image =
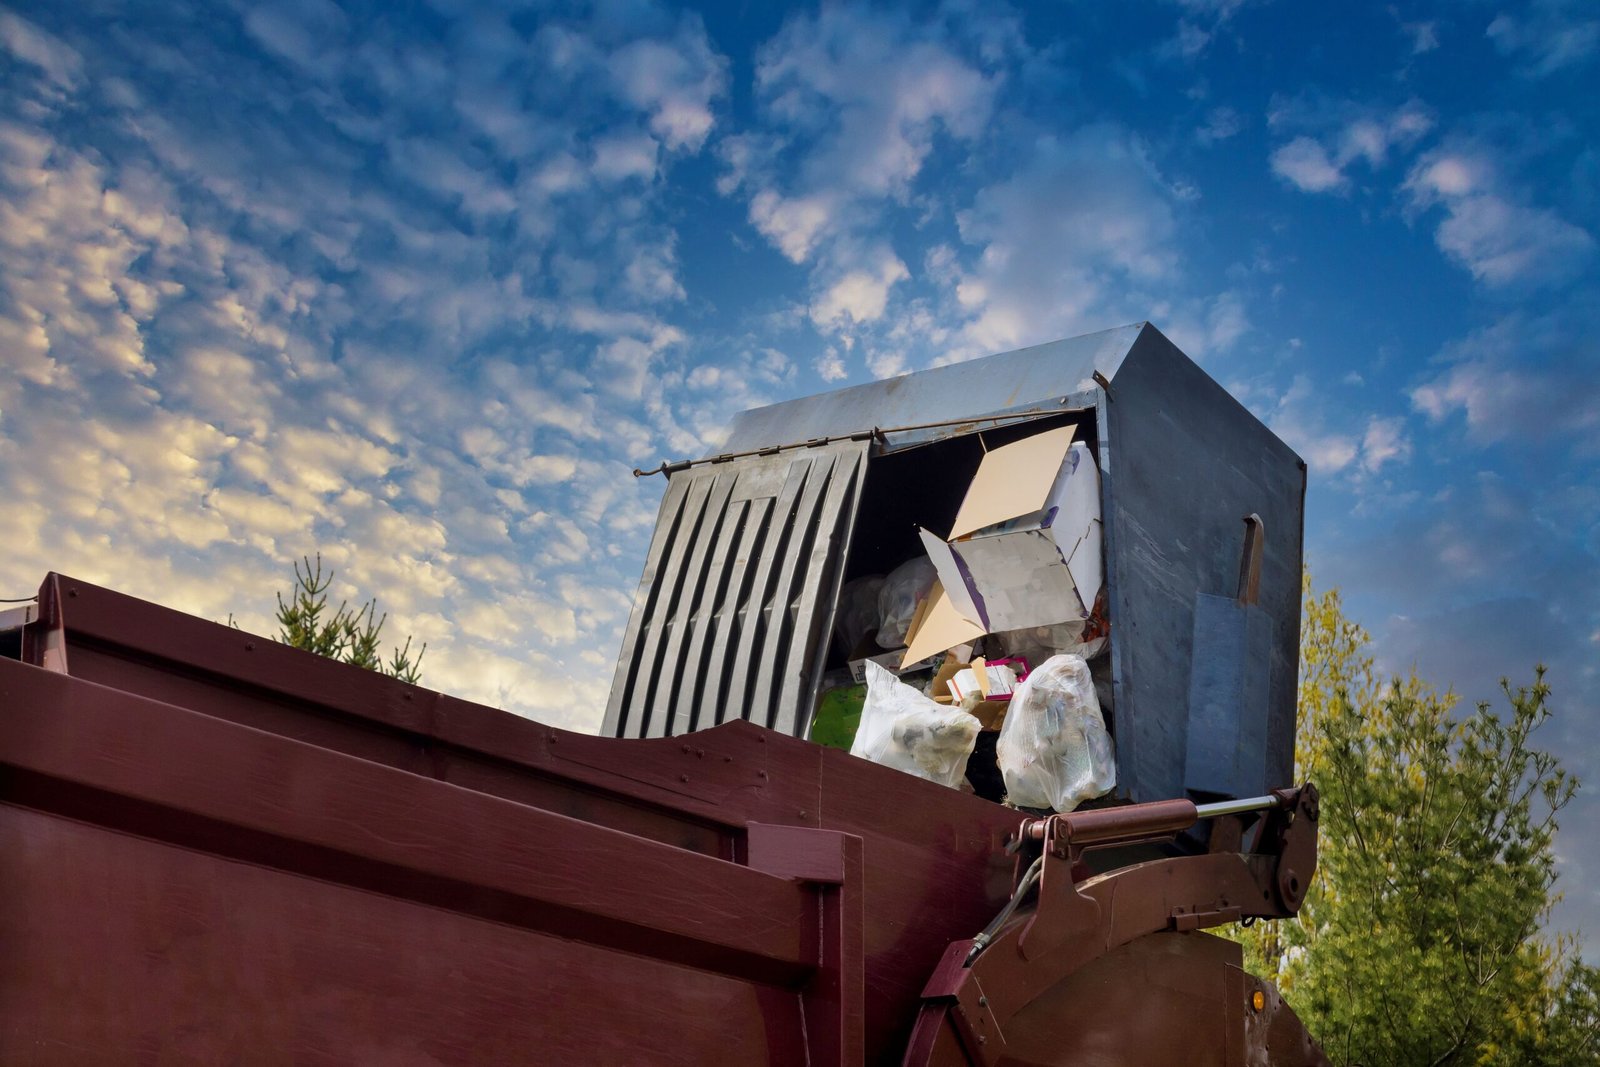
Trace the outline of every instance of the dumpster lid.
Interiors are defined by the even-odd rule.
[[[943,418],[1018,409],[1046,400],[1056,405],[1065,398],[1095,389],[1095,375],[1113,379],[1148,323],[1139,323],[792,400],[745,412],[736,417],[718,454],[774,447],[796,441],[847,435],[881,428],[918,426]],[[928,441],[968,432],[953,424],[942,432],[928,432]]]

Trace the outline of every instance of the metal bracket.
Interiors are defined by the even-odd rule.
[[[1170,931],[1194,931],[1244,919],[1285,917],[1296,913],[1315,866],[1318,799],[1313,785],[1260,797],[1203,805],[1177,800],[1062,814],[1022,822],[1007,849],[1039,848],[1037,897],[1031,914],[1018,921],[1009,917],[1031,886],[1031,876],[1019,882],[1017,895],[993,925],[975,940],[952,942],[923,992],[924,1004],[910,1048],[932,1049],[936,1029],[949,1025],[972,1062],[993,1067],[1006,1049],[1005,1027],[1033,999],[1103,955],[1143,936]],[[1204,818],[1232,818],[1266,812],[1249,853],[1216,851],[1139,863],[1096,877],[1080,876],[1082,856],[1087,850],[1169,838]],[[1238,838],[1224,832],[1218,844]]]

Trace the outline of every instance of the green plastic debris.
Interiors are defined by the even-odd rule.
[[[859,725],[866,693],[866,685],[860,684],[830,689],[824,692],[810,731],[810,738],[813,742],[847,751],[850,749]]]

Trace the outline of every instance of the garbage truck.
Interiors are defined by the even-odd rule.
[[[1303,464],[1151,326],[1142,324],[767,408],[742,417],[715,456],[661,465],[667,485],[600,736],[574,733],[326,659],[56,572],[45,576],[35,601],[0,613],[0,1061],[9,1064],[1325,1064],[1323,1053],[1270,982],[1243,969],[1239,946],[1208,931],[1224,924],[1294,916],[1316,871],[1316,788],[1290,782]],[[849,676],[854,643],[837,633],[843,589],[920,552],[979,555],[951,526],[988,454],[1069,425],[1092,473],[1098,512],[1059,555],[1066,565],[1093,533],[1092,568],[1055,576],[1066,631],[1092,664],[1116,758],[1116,788],[1072,811],[1012,807],[981,789],[942,786],[811,739],[824,697]],[[917,631],[947,658],[1005,638],[1002,591],[943,560],[952,588],[924,593]],[[1061,548],[1066,538],[1014,517],[998,525]],[[915,679],[911,643],[871,654]]]

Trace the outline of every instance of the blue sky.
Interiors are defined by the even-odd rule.
[[[1600,482],[1599,17],[1581,2],[1316,5],[1218,0],[1105,4],[888,6],[435,3],[85,3],[0,6],[0,583],[23,596],[52,568],[263,632],[292,560],[320,549],[351,598],[378,594],[393,633],[426,639],[428,684],[575,729],[594,729],[663,483],[628,472],[712,449],[732,413],[756,404],[1148,318],[1309,460],[1307,554],[1318,585],[1340,585],[1385,668],[1411,668],[1475,701],[1548,662],[1558,717],[1544,737],[1593,786],[1565,819],[1562,924],[1600,932],[1600,856],[1585,830],[1600,814]]]

